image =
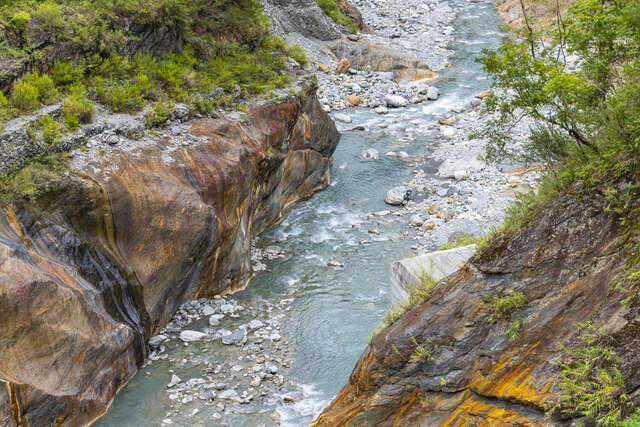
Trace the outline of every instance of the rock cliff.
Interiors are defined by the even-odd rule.
[[[557,413],[554,418],[545,417],[545,410],[558,401],[561,393],[559,360],[583,347],[579,325],[588,321],[603,334],[599,344],[617,353],[624,385],[619,393],[626,398],[620,409],[622,417],[640,401],[640,308],[637,292],[626,305],[620,302],[630,296],[620,290],[633,240],[620,226],[617,216],[603,208],[605,202],[576,185],[571,193],[556,195],[535,221],[522,230],[499,236],[447,281],[437,285],[425,302],[406,312],[401,318],[374,337],[357,364],[347,383],[313,425],[326,426],[504,425],[568,425],[580,415],[574,412]],[[492,317],[487,296],[521,292],[526,302],[503,320]],[[520,322],[521,330],[510,339],[505,333],[515,319]],[[583,419],[587,425],[596,425],[592,419]]]
[[[146,354],[145,341],[163,326],[179,305],[191,299],[242,290],[251,276],[250,239],[281,218],[284,212],[293,204],[328,186],[332,155],[340,135],[316,99],[315,88],[308,89],[304,99],[253,107],[244,122],[205,118],[189,122],[193,143],[176,145],[165,137],[131,152],[105,148],[34,201],[8,206],[0,212],[0,424],[11,426],[84,426],[105,412],[117,391],[136,373]]]

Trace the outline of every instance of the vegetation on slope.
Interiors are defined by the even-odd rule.
[[[640,9],[634,0],[577,0],[564,15],[558,10],[554,25],[539,32],[526,14],[520,40],[508,41],[496,51],[485,51],[479,60],[494,80],[493,93],[487,101],[484,112],[494,117],[479,135],[489,140],[488,153],[489,158],[513,157],[529,163],[543,163],[547,171],[537,191],[522,196],[509,210],[502,228],[495,233],[509,233],[530,225],[552,197],[560,192],[579,191],[580,196],[607,202],[594,207],[594,212],[613,212],[619,220],[619,232],[628,237],[628,248],[634,255],[629,258],[626,276],[620,279],[619,290],[628,294],[625,303],[637,303],[640,278],[640,205],[639,201],[640,173]],[[584,346],[572,352],[566,351],[562,362],[560,383],[563,394],[559,407],[562,413],[591,416],[606,426],[630,425],[637,416],[622,421],[631,409],[623,404],[626,398],[623,379],[617,370],[615,353],[600,344],[603,336],[590,332],[583,336]],[[533,119],[535,125],[523,150],[515,155],[509,130],[525,117]]]
[[[260,93],[290,83],[285,71],[288,55],[304,65],[306,60],[299,47],[289,49],[281,39],[271,35],[267,19],[258,0],[197,1],[175,0],[75,0],[17,1],[13,0],[0,7],[0,61],[24,64],[47,73],[31,72],[0,98],[0,120],[5,120],[60,100],[71,93],[86,93],[90,99],[99,101],[115,112],[138,112],[147,102],[165,99],[189,102],[198,110],[211,110],[212,102],[205,102],[200,94],[208,94],[218,88],[239,97]]]
[[[348,18],[344,13],[342,9],[336,0],[316,0],[316,4],[322,9],[325,14],[338,24],[348,28],[353,34],[357,34],[358,30],[357,25]]]

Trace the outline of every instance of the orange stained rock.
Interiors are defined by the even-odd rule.
[[[545,426],[549,423],[532,420],[520,413],[492,405],[480,399],[472,395],[460,404],[447,420],[442,423],[442,426],[461,427],[466,427],[472,419],[475,426],[482,427],[515,426]]]

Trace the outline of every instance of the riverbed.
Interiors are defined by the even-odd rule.
[[[389,269],[391,262],[442,244],[456,231],[484,232],[499,220],[509,199],[508,194],[494,191],[491,186],[499,188],[502,170],[489,166],[471,173],[462,181],[436,176],[440,164],[450,156],[478,148],[466,139],[467,129],[478,125],[474,96],[489,87],[490,83],[474,59],[482,49],[497,47],[506,35],[499,30],[502,22],[493,3],[456,1],[448,3],[456,12],[454,42],[448,47],[456,53],[450,58],[451,66],[439,71],[440,77],[432,83],[440,90],[440,99],[391,110],[381,116],[367,108],[347,110],[353,122],[339,124],[343,137],[334,156],[331,185],[328,189],[292,209],[284,221],[258,238],[256,246],[276,256],[261,260],[268,269],[257,273],[246,290],[225,300],[243,308],[220,323],[229,330],[246,324],[253,318],[259,318],[281,337],[275,341],[264,335],[255,350],[269,355],[278,360],[278,374],[262,379],[267,395],[251,391],[256,396],[248,402],[236,402],[217,398],[190,400],[184,403],[170,398],[172,391],[167,385],[175,373],[183,382],[208,375],[224,377],[224,372],[214,373],[218,364],[224,369],[238,365],[238,380],[226,381],[240,394],[250,389],[251,367],[258,362],[242,345],[226,346],[216,341],[186,345],[177,339],[166,341],[164,352],[168,357],[151,362],[121,391],[108,413],[95,424],[102,427],[175,425],[186,426],[246,425],[277,425],[302,426],[310,422],[346,382],[369,337],[389,308]],[[419,194],[431,204],[437,197],[441,205],[459,206],[451,221],[433,216],[434,230],[418,229],[407,224],[416,207],[390,207],[383,202],[389,188],[416,180],[428,183]],[[445,136],[437,120],[454,117],[457,123],[472,123],[456,128],[456,137]],[[212,327],[203,319],[191,322],[188,329],[206,331]],[[360,154],[371,148],[381,154],[376,161],[363,161]],[[384,154],[404,152],[406,156]],[[430,185],[444,191],[430,191]]]

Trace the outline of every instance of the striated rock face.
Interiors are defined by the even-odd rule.
[[[514,30],[522,29],[525,25],[525,12],[530,25],[537,29],[556,23],[557,15],[557,5],[560,6],[561,15],[564,15],[569,7],[575,0],[558,0],[558,2],[539,2],[528,0],[496,0],[496,5],[505,22]]]
[[[191,121],[191,134],[200,137],[199,142],[177,148],[164,139],[140,148],[137,152],[105,151],[67,180],[60,182],[36,202],[0,210],[0,425],[73,426],[86,425],[104,412],[119,389],[136,373],[144,358],[146,340],[163,326],[177,307],[190,299],[235,291],[244,287],[251,276],[250,239],[278,220],[293,203],[308,198],[329,184],[331,157],[340,137],[335,127],[318,103],[313,90],[304,101],[253,108],[246,123],[209,119]]]
[[[574,350],[580,342],[577,324],[590,319],[594,325],[610,334],[606,344],[620,356],[620,370],[625,380],[628,409],[638,405],[640,398],[640,308],[637,296],[627,305],[620,304],[625,295],[615,289],[617,280],[626,268],[628,239],[618,228],[618,217],[593,207],[593,202],[582,202],[576,193],[556,197],[533,224],[520,232],[499,237],[445,283],[438,284],[426,302],[405,313],[403,317],[374,338],[357,364],[347,384],[312,425],[319,426],[350,426],[521,425],[569,425],[569,420],[545,418],[545,406],[559,398],[559,387],[555,380],[559,368],[552,361],[561,354],[560,344]],[[505,334],[509,320],[491,323],[485,297],[510,289],[524,293],[527,303],[511,317],[521,318],[525,324],[516,340],[509,340]],[[432,350],[432,360],[409,361],[416,348],[415,342]]]

